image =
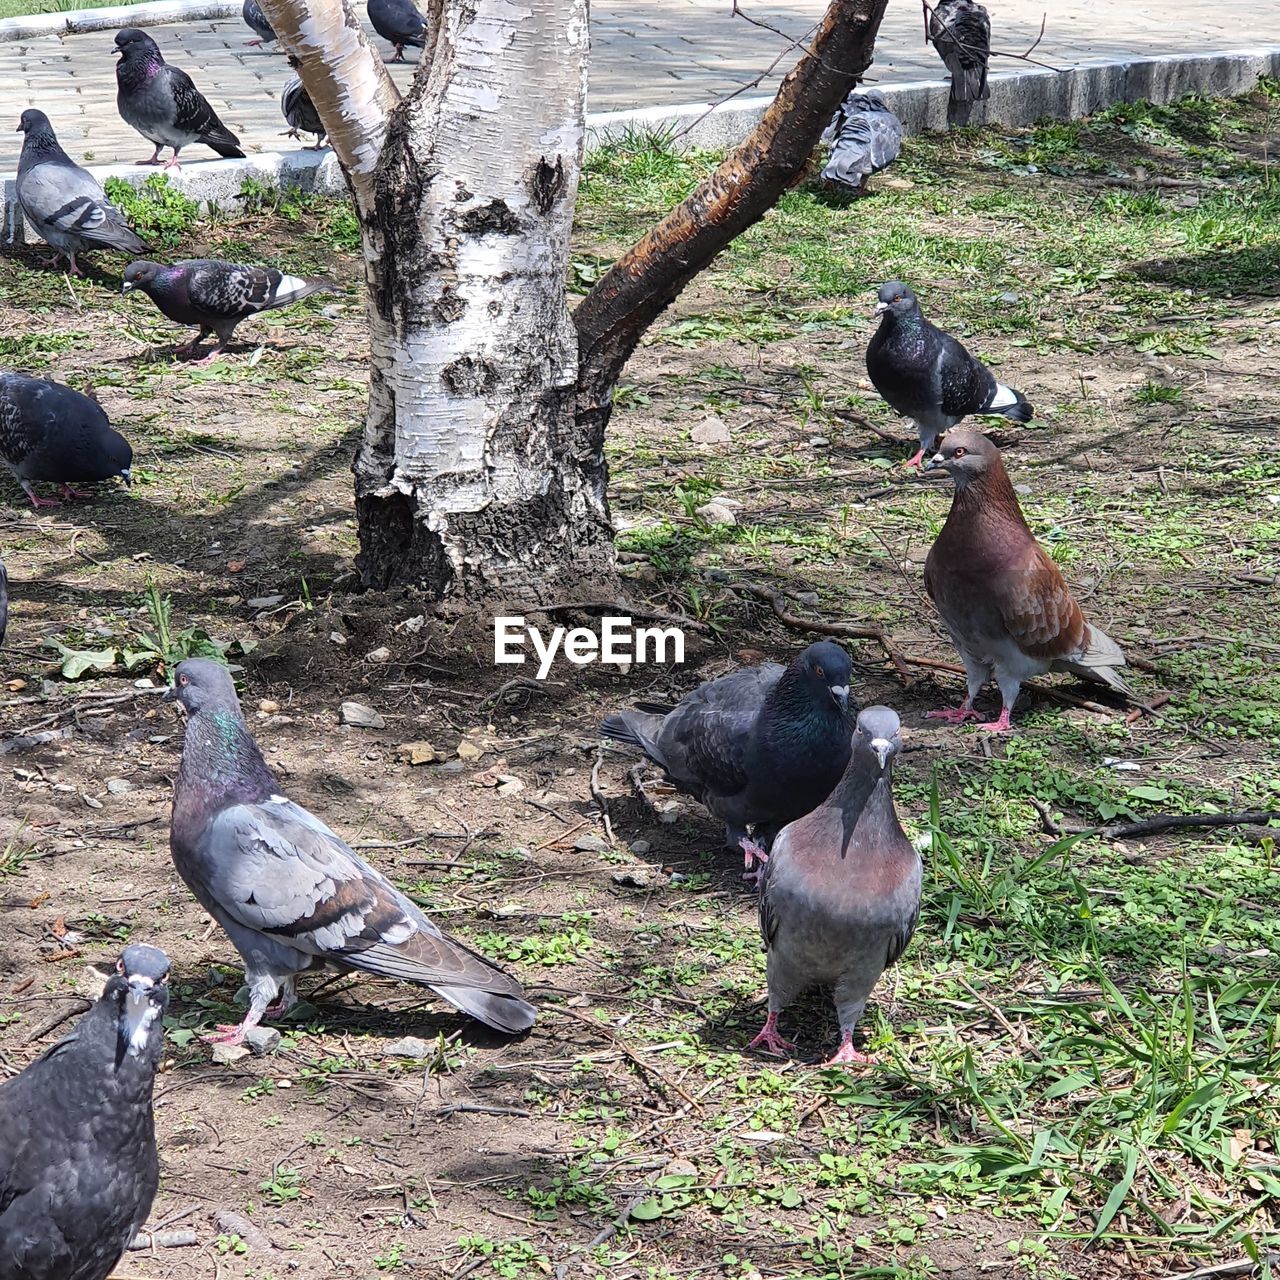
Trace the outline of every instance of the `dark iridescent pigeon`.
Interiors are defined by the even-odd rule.
[[[811,986],[833,986],[842,1042],[829,1064],[875,1062],[853,1048],[852,1035],[876,981],[903,953],[915,929],[921,897],[921,859],[899,824],[892,797],[891,762],[901,747],[899,716],[888,707],[874,706],[860,712],[847,768],[826,802],[779,832],[762,876],[759,904],[760,927],[766,944],[769,998],[767,1024],[749,1045],[780,1054],[795,1047],[777,1032],[778,1015]]]
[[[190,144],[203,143],[225,158],[245,158],[237,137],[225,126],[185,72],[166,63],[156,42],[142,30],[128,27],[117,34],[115,42],[120,59],[116,67],[118,108],[123,120],[155,145],[154,154],[139,164],[159,164],[161,148],[172,147],[174,153],[166,168],[179,167],[179,151]]]
[[[787,667],[772,662],[746,668],[700,685],[669,712],[627,711],[604,719],[600,731],[607,737],[639,746],[678,789],[698,799],[711,813],[725,822],[727,847],[745,852],[748,870],[782,826],[819,805],[839,779],[849,755],[851,661],[847,652],[832,641],[813,643]],[[746,841],[748,828],[754,828],[754,841]]]
[[[972,109],[972,102],[989,98],[987,77],[990,54],[990,23],[987,8],[973,0],[937,0],[929,17],[929,38],[952,76],[948,108],[948,124],[967,125]]]
[[[313,149],[323,149],[327,132],[311,99],[307,93],[299,76],[295,75],[284,87],[281,99],[282,114],[290,127],[289,136],[299,138],[302,132],[313,133],[317,139]]]
[[[405,46],[424,48],[427,26],[427,21],[410,0],[367,0],[367,10],[370,22],[377,34],[393,45],[395,50],[392,61],[403,61]]]
[[[132,450],[127,440],[112,428],[105,413],[95,400],[56,382],[3,372],[0,376],[0,454],[35,508],[62,505],[55,500],[39,498],[32,485],[37,481],[61,484],[64,499],[90,496],[71,487],[77,483],[96,483],[121,475],[127,486],[131,481]]]
[[[255,32],[256,38],[245,42],[247,47],[261,47],[275,42],[277,37],[271,25],[256,0],[244,0],[242,8],[242,19],[249,28]]]
[[[142,240],[130,229],[120,211],[109,202],[100,183],[88,171],[73,163],[59,144],[46,113],[29,108],[21,114],[18,130],[25,134],[16,177],[16,193],[25,215],[39,234],[52,247],[67,257],[71,274],[81,275],[75,253],[95,248],[114,248],[134,254],[146,248]],[[53,266],[59,257],[56,253],[47,263]]]
[[[880,287],[875,313],[882,319],[867,348],[866,365],[871,382],[890,407],[915,421],[921,446],[906,465],[922,466],[925,450],[933,448],[938,437],[969,414],[999,414],[1021,423],[1031,420],[1034,410],[1023,394],[997,381],[991,372],[955,339],[925,319],[913,291],[896,280]]]
[[[523,999],[521,984],[489,961],[447,935],[314,815],[285,797],[245,724],[229,672],[209,659],[187,659],[176,666],[174,686],[166,696],[181,701],[188,714],[181,765],[175,788],[171,828],[171,853],[179,874],[202,905],[224,929],[243,958],[251,1003],[239,1027],[223,1027],[213,1039],[235,1044],[265,1016],[278,1016],[297,1002],[295,976],[328,965],[343,971],[362,971],[424,985],[466,1013],[505,1033],[523,1032],[533,1024],[537,1011]]]
[[[1129,690],[1117,669],[1126,663],[1118,643],[1085,619],[1055,563],[1045,554],[1027,525],[998,449],[977,430],[958,428],[946,434],[928,466],[946,469],[956,485],[951,511],[925,562],[925,586],[958,650],[966,670],[968,693],[960,709],[929,712],[927,716],[955,724],[980,717],[972,708],[976,696],[993,672],[1003,700],[999,719],[978,727],[994,733],[1009,731],[1011,714],[1023,681],[1052,670],[1065,671],[1125,694]]]
[[[165,316],[179,324],[199,326],[196,337],[174,349],[177,355],[192,355],[209,333],[217,333],[218,342],[200,364],[212,359],[229,345],[234,331],[241,321],[260,312],[289,305],[330,286],[324,279],[306,279],[285,274],[274,268],[256,267],[212,259],[182,260],[167,266],[146,260],[133,261],[125,270],[122,287],[124,294],[137,289],[147,294]]]
[[[159,1169],[152,1111],[153,1084],[163,1051],[163,1019],[169,996],[166,984],[170,965],[165,953],[148,945],[126,947],[103,993],[70,1034],[15,1077],[0,1084],[0,1276],[5,1280],[105,1280],[148,1215],[157,1189]]]
[[[822,174],[824,180],[851,194],[861,194],[867,178],[891,165],[900,155],[903,132],[901,122],[878,92],[855,92],[845,99],[823,137],[830,145],[830,153]]]

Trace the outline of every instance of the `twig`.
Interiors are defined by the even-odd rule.
[[[608,802],[600,786],[599,773],[602,764],[605,744],[603,738],[598,746],[590,777],[590,792],[600,811],[607,841],[612,848],[615,842],[609,811]]]
[[[1045,802],[1029,796],[1028,801],[1040,816],[1045,833],[1055,837],[1087,833],[1106,839],[1125,839],[1160,833],[1169,830],[1213,828],[1233,826],[1253,826],[1264,827],[1273,822],[1280,822],[1280,811],[1245,811],[1223,814],[1196,814],[1184,815],[1162,814],[1130,822],[1097,826],[1075,823],[1057,823]]]
[[[1280,1262],[1280,1252],[1270,1252],[1256,1261],[1249,1258],[1205,1266],[1192,1271],[1169,1277],[1169,1280],[1224,1280],[1228,1277],[1249,1275],[1266,1266],[1273,1266]]]
[[[564,685],[554,682],[541,681],[525,677],[515,677],[502,684],[497,690],[483,698],[476,709],[481,711],[492,705],[497,705],[508,693],[523,691],[550,696],[549,689],[561,689]]]
[[[614,1220],[601,1229],[586,1245],[572,1250],[569,1255],[556,1266],[555,1273],[556,1280],[564,1280],[573,1259],[585,1253],[589,1253],[608,1241],[625,1227],[634,1209],[652,1193],[646,1188],[634,1195]]]
[[[30,1044],[46,1035],[68,1020],[85,1012],[92,1006],[92,1002],[86,999],[76,998],[49,1018],[37,1028],[28,1034],[23,1043]]]
[[[199,1244],[199,1237],[193,1229],[186,1228],[177,1230],[161,1231],[152,1231],[140,1230],[126,1246],[128,1250],[135,1251],[151,1249],[195,1246]]]
[[[985,53],[990,57],[1005,57],[1022,61],[1063,74],[1068,70],[1031,58],[1030,54],[1042,41],[1047,20],[1047,11],[1042,17],[1040,33],[1025,53],[1017,53],[988,47]],[[964,41],[957,36],[949,19],[939,14],[925,0],[921,0],[925,11],[926,43],[937,46],[929,32],[929,16],[936,17],[941,26],[948,31],[957,48],[981,55],[984,51]]]
[[[22,734],[9,738],[0,744],[0,755],[28,750],[34,747],[47,744],[51,742],[64,740],[71,737],[73,731],[69,728],[60,729],[28,734]]]
[[[458,1113],[474,1113],[521,1117],[526,1118],[531,1116],[532,1112],[525,1109],[516,1107],[459,1102],[444,1105],[436,1111],[436,1116],[445,1117]]]
[[[244,1215],[234,1211],[224,1210],[217,1212],[215,1223],[220,1232],[237,1235],[250,1250],[274,1251],[276,1246],[269,1236],[260,1228]]]
[[[684,615],[652,611],[638,610],[621,601],[581,601],[549,604],[528,608],[530,613],[551,613],[575,611],[598,611],[603,614],[612,611],[619,615],[643,621],[666,622],[707,633],[712,629],[706,624]]]

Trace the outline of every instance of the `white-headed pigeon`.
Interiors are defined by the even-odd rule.
[[[990,55],[990,22],[987,9],[975,0],[937,0],[929,17],[929,38],[952,76],[948,108],[948,124],[965,125],[969,120],[973,102],[989,98],[987,78]]]
[[[959,709],[928,712],[928,717],[956,723],[979,718],[972,703],[993,672],[1003,700],[998,720],[978,727],[991,732],[1006,732],[1022,682],[1051,670],[1065,671],[1123,693],[1129,692],[1117,668],[1125,666],[1125,656],[1114,640],[1086,621],[1057,567],[1037,543],[1024,518],[998,449],[981,432],[959,427],[946,434],[927,468],[943,467],[954,480],[955,491],[949,515],[925,562],[925,586],[960,654],[967,674],[968,695]]]
[[[224,929],[244,960],[250,1003],[244,1021],[209,1038],[235,1044],[265,1016],[278,1016],[296,1003],[295,978],[301,973],[329,965],[341,971],[361,971],[424,985],[477,1020],[508,1034],[526,1031],[537,1016],[517,981],[488,960],[447,935],[313,814],[285,797],[246,726],[229,672],[216,661],[194,658],[177,664],[174,685],[166,696],[182,703],[188,716],[172,811],[171,852],[177,871],[197,899]]]
[[[744,852],[749,870],[782,826],[808,812],[825,799],[843,771],[849,752],[851,660],[846,650],[830,640],[809,645],[787,668],[773,662],[745,668],[700,685],[668,712],[628,711],[604,719],[600,731],[607,737],[639,746],[677,788],[697,799],[726,825],[726,846]],[[754,841],[746,841],[748,829],[754,829]]]
[[[101,996],[68,1035],[15,1077],[0,1084],[0,1276],[5,1280],[105,1280],[148,1215],[157,1189],[159,1169],[152,1110],[153,1085],[163,1052],[163,1019],[168,1001],[169,958],[154,946],[135,944],[125,949]]]
[[[18,128],[25,135],[19,160],[15,190],[23,211],[38,233],[57,252],[49,261],[49,266],[57,262],[59,253],[66,256],[72,275],[82,274],[76,260],[76,253],[96,248],[116,249],[134,254],[146,248],[142,240],[130,229],[123,215],[107,198],[101,184],[88,171],[72,162],[60,145],[46,113],[30,108],[22,113]]]
[[[119,475],[128,486],[131,482],[132,449],[128,441],[112,427],[104,411],[95,400],[59,383],[14,373],[0,373],[0,456],[17,479],[34,507],[61,505],[55,500],[40,498],[34,490],[33,481],[61,484],[64,499],[90,496],[71,487],[78,483],[98,483]]]
[[[393,61],[403,61],[405,47],[425,48],[427,21],[411,0],[367,0],[367,10],[370,22],[376,33],[394,47]]]
[[[831,795],[809,814],[789,824],[777,836],[761,880],[758,916],[767,951],[768,1013],[766,1024],[749,1046],[781,1054],[795,1047],[777,1032],[778,1017],[801,993],[814,986],[833,987],[842,1041],[830,1063],[867,1063],[875,1061],[853,1049],[852,1036],[871,992],[884,971],[899,959],[915,930],[921,896],[922,860],[898,823],[892,795],[891,764],[901,746],[899,716],[886,706],[873,706],[859,713],[848,764]]]
[[[925,451],[934,448],[937,437],[970,414],[998,414],[1023,424],[1032,419],[1034,410],[1022,393],[997,381],[988,368],[970,354],[960,342],[925,319],[914,292],[904,284],[894,281],[880,287],[875,314],[882,317],[866,351],[866,365],[871,382],[889,406],[915,422],[921,447],[906,465],[922,466]]]
[[[893,164],[900,154],[903,135],[903,125],[878,91],[853,91],[841,104],[823,138],[831,144],[828,159],[821,178],[844,192],[855,195],[862,194],[867,178]]]
[[[167,65],[155,40],[141,29],[125,28],[115,36],[116,51],[120,56],[116,68],[118,109],[124,121],[154,144],[154,154],[140,164],[159,164],[162,147],[171,147],[174,153],[166,168],[180,167],[179,151],[197,142],[208,146],[223,158],[245,158],[237,137],[225,126],[184,70]]]
[[[175,355],[192,355],[209,333],[216,333],[218,342],[199,364],[211,360],[227,347],[239,322],[266,310],[284,307],[331,286],[325,279],[293,277],[274,268],[245,265],[213,259],[196,259],[165,265],[141,259],[126,266],[121,292],[141,291],[146,294],[166,317],[178,324],[198,326],[198,335],[175,349]]]

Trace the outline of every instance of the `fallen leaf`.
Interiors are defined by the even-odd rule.
[[[243,571],[247,562],[243,560],[232,560],[227,562],[227,570],[232,573],[237,573]]]

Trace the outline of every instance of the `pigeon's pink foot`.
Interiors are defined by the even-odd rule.
[[[998,718],[994,721],[977,725],[978,730],[995,734],[1011,732],[1013,728],[1010,721],[1010,712],[1007,707],[1002,709]]]
[[[42,266],[51,267],[57,266],[60,263],[62,255],[56,253],[46,257],[41,257],[39,261]]]
[[[764,870],[764,865],[769,861],[769,855],[761,845],[751,838],[744,836],[739,843],[744,853],[744,870],[743,879],[758,889]]]
[[[193,367],[205,366],[211,363],[220,355],[224,353],[224,348],[218,345],[205,356],[200,359],[191,361]]]
[[[245,42],[245,47],[262,47],[264,42],[260,39],[254,39]]]
[[[978,720],[978,715],[969,704],[965,704],[958,708],[929,711],[924,714],[924,719],[940,720],[946,723],[960,725],[971,719]]]
[[[94,497],[93,493],[77,490],[69,484],[63,482],[62,489],[63,499],[69,501],[75,499],[89,499]]]
[[[181,166],[178,155],[176,153],[164,166],[165,170],[175,169],[180,170]]]
[[[924,449],[922,445],[919,450],[908,460],[902,466],[909,468],[914,467],[919,468],[923,468]]]
[[[864,1054],[854,1049],[852,1043],[852,1031],[843,1033],[841,1043],[835,1054],[823,1064],[828,1066],[849,1064],[864,1065],[878,1065],[878,1059],[871,1055]]]
[[[34,509],[38,509],[43,507],[56,508],[63,506],[61,500],[41,498],[33,491],[29,491],[28,496]]]
[[[249,1026],[248,1022],[235,1025],[219,1024],[216,1032],[203,1034],[200,1039],[206,1043],[236,1045],[242,1044]]]
[[[274,1020],[283,1016],[298,1003],[296,997],[283,997],[266,1007],[262,1014],[263,1019]]]
[[[777,1029],[778,1014],[772,1012],[767,1015],[766,1023],[759,1034],[747,1045],[748,1049],[762,1049],[767,1052],[779,1056],[787,1056],[789,1051],[795,1049],[795,1045],[781,1036]]]

